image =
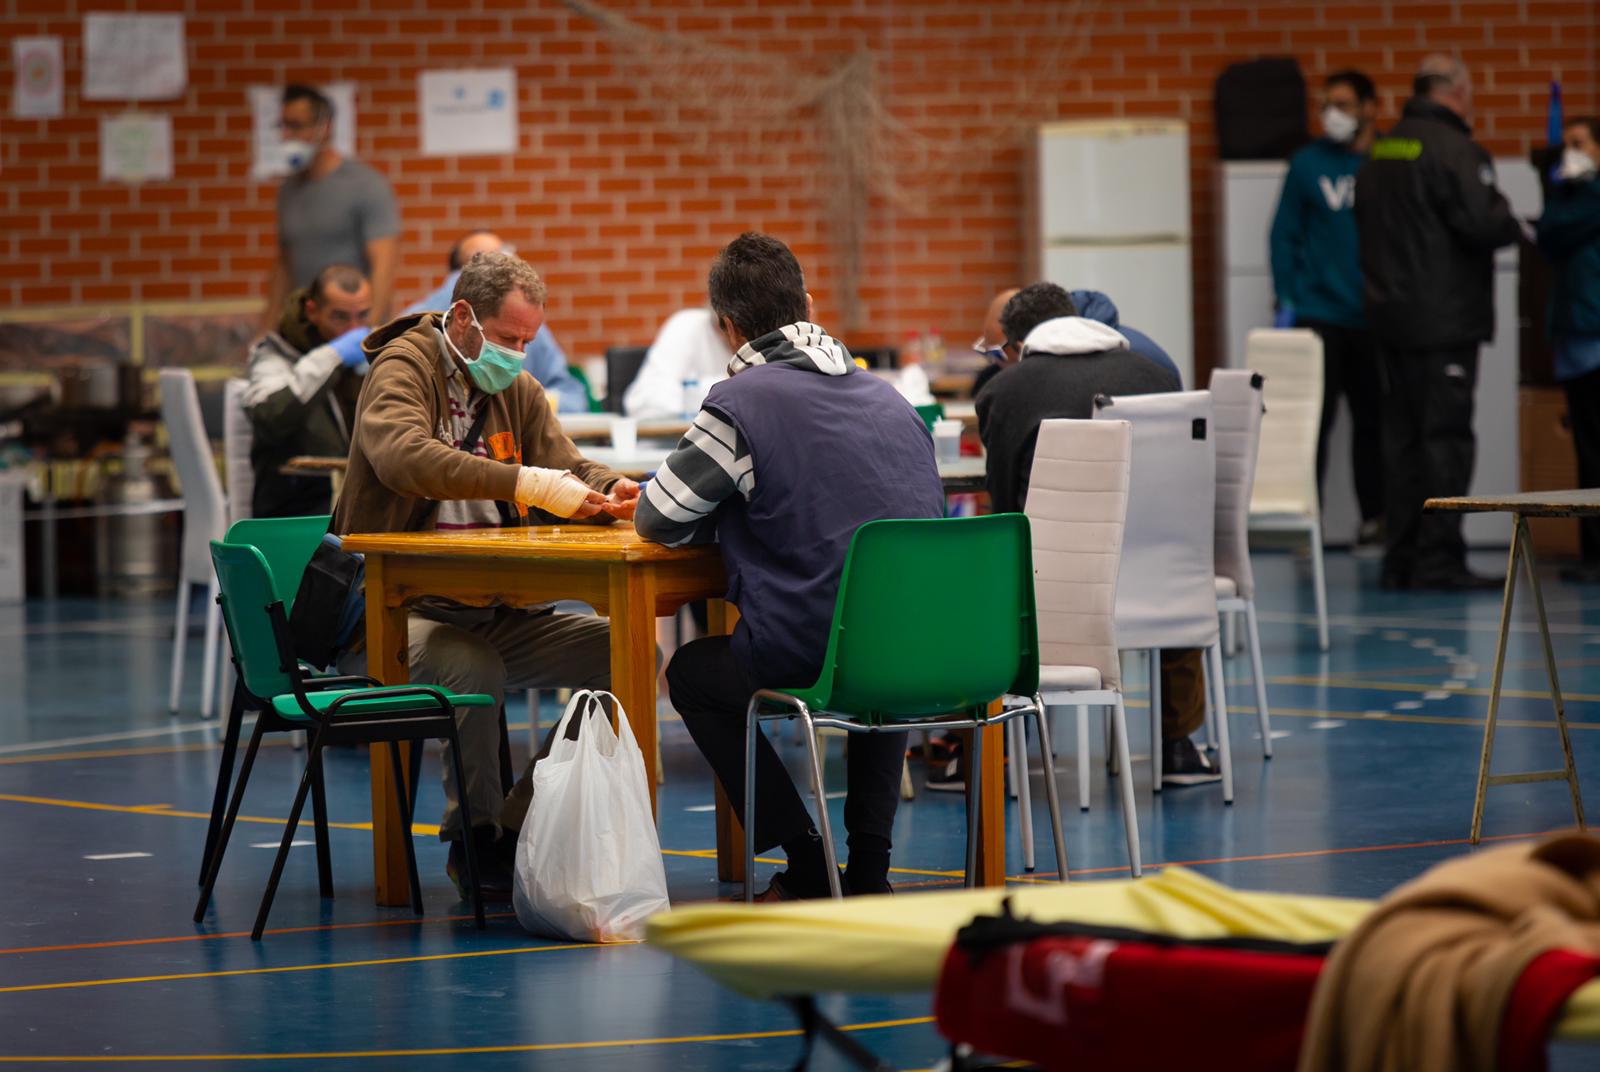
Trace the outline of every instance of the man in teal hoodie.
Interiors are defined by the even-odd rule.
[[[1354,207],[1356,175],[1376,135],[1377,98],[1373,80],[1357,70],[1339,70],[1326,79],[1321,120],[1325,137],[1300,150],[1291,160],[1270,234],[1271,263],[1278,309],[1275,327],[1307,327],[1320,335],[1324,350],[1324,396],[1318,451],[1319,487],[1325,477],[1329,438],[1341,395],[1347,400],[1353,423],[1352,447],[1354,478],[1362,522],[1357,544],[1381,546],[1384,493],[1380,409],[1381,392],[1375,344],[1366,324]]]
[[[1577,455],[1580,486],[1587,488],[1600,487],[1600,176],[1600,118],[1578,118],[1565,125],[1563,159],[1537,227],[1538,245],[1556,266],[1558,272],[1550,303],[1550,331],[1555,348],[1555,375],[1567,394],[1570,423]],[[1582,564],[1562,571],[1563,579],[1587,583],[1600,583],[1600,521],[1585,518],[1580,527]]]

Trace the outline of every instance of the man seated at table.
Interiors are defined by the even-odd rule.
[[[372,367],[357,407],[348,471],[333,523],[337,533],[486,529],[527,524],[534,509],[559,518],[631,517],[639,486],[580,455],[553,417],[540,384],[521,367],[522,353],[541,327],[547,288],[532,268],[508,252],[477,254],[462,270],[445,311],[404,315],[372,333],[364,345]],[[552,608],[466,607],[437,598],[415,603],[408,624],[411,681],[503,698],[508,688],[605,687],[609,684],[609,623],[601,617],[558,613]],[[514,842],[532,791],[526,771],[509,796],[501,792],[497,707],[457,709],[463,766],[479,852],[479,877],[486,896],[509,897]],[[447,756],[443,765],[446,805],[440,836],[451,843],[447,871],[460,889],[464,880],[458,795]],[[364,672],[367,653],[359,650],[340,660],[341,673]]]
[[[1077,290],[1069,292],[1078,316],[1104,324],[1125,337],[1131,350],[1152,359],[1181,381],[1176,364],[1163,348],[1145,334],[1121,323],[1118,307],[1105,293],[1092,290]],[[974,398],[1001,371],[1017,362],[1021,356],[1016,347],[1008,347],[999,321],[1002,310],[1020,288],[1008,288],[997,293],[988,307],[979,339],[973,345],[974,350],[988,358],[991,362],[975,376],[972,392]]]
[[[584,386],[570,370],[567,357],[551,331],[548,323],[544,323],[524,351],[523,366],[544,388],[546,393],[557,396],[559,412],[588,412],[588,395]],[[447,260],[448,273],[436,290],[409,308],[407,312],[441,311],[449,306],[461,268],[479,252],[512,252],[496,233],[479,230],[463,235],[450,249]]]
[[[814,323],[801,268],[788,247],[769,236],[747,232],[720,251],[709,273],[710,304],[731,350],[730,377],[712,388],[692,427],[640,497],[635,524],[641,536],[670,545],[719,542],[741,621],[732,637],[707,637],[680,648],[666,668],[671,701],[735,807],[742,807],[745,716],[748,701],[757,688],[809,686],[821,671],[846,551],[858,526],[882,518],[942,518],[945,501],[929,435],[918,414],[889,384],[858,369],[845,347]],[[906,734],[889,732],[851,739],[844,821],[849,833],[848,889],[856,894],[887,891],[891,828],[897,805]],[[758,744],[754,835],[757,852],[782,844],[789,864],[761,897],[765,900],[828,896],[829,886],[821,842],[810,814],[765,736]]]
[[[1178,391],[1178,376],[1153,359],[1130,349],[1126,336],[1098,321],[1079,315],[1073,296],[1053,283],[1037,283],[1020,290],[1006,305],[1000,317],[1007,351],[1017,355],[1017,363],[996,377],[976,401],[979,432],[987,451],[987,484],[995,512],[1023,511],[1040,423],[1050,418],[1090,419],[1095,395],[1119,396]],[[1163,786],[1184,786],[1219,780],[1221,775],[1189,738],[1204,722],[1203,654],[1198,649],[1162,650]]]
[[[251,515],[262,518],[305,516],[327,513],[330,505],[330,481],[325,477],[286,476],[280,471],[290,458],[301,455],[345,456],[351,439],[349,431],[367,362],[361,348],[372,309],[372,286],[354,266],[334,265],[323,268],[308,287],[290,294],[276,328],[256,341],[248,356],[248,384],[241,401],[252,426],[251,462],[255,479]]]
[[[648,350],[638,373],[623,395],[623,409],[628,416],[648,419],[675,418],[685,415],[685,382],[697,383],[701,398],[717,382],[725,378],[731,353],[711,311],[705,308],[692,308],[673,313],[663,324]]]

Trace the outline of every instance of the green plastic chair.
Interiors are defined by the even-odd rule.
[[[256,546],[211,541],[210,548],[219,583],[222,612],[246,704],[260,711],[193,918],[202,921],[263,735],[270,729],[297,728],[310,733],[309,755],[252,932],[254,941],[261,938],[308,792],[320,776],[321,752],[330,745],[387,743],[396,784],[406,784],[398,741],[448,740],[457,787],[465,784],[454,712],[457,706],[495,706],[494,697],[481,694],[458,694],[431,686],[384,687],[367,677],[309,678],[294,656],[285,605],[265,556]],[[411,809],[405,793],[398,793],[396,802],[404,838],[413,910],[420,917],[423,909],[411,829]],[[477,927],[485,926],[472,839],[463,841]],[[470,806],[464,793],[460,793],[463,829],[472,829]]]
[[[822,670],[815,683],[806,688],[757,691],[747,709],[744,802],[746,901],[753,900],[755,761],[760,722],[798,717],[803,724],[832,896],[842,896],[814,731],[821,726],[853,733],[929,729],[977,729],[1032,715],[1048,771],[1053,753],[1038,691],[1039,663],[1029,525],[1024,514],[1002,514],[983,517],[876,521],[860,526],[852,539],[843,569]],[[967,885],[974,882],[982,763],[982,734],[974,733],[968,781]],[[1067,881],[1067,863],[1054,778],[1045,781],[1061,881]],[[1027,697],[1031,703],[988,714],[989,705],[1007,696]]]
[[[922,419],[928,431],[931,435],[936,422],[944,417],[945,413],[942,403],[935,402],[931,404],[919,405],[914,408]]]
[[[228,528],[225,543],[254,545],[262,554],[274,579],[274,588],[288,614],[309,560],[329,527],[330,515],[263,519],[241,519]],[[231,704],[226,717],[220,766],[197,883],[203,885],[221,831],[246,707],[246,698],[236,672]],[[319,768],[314,778],[312,797],[319,880],[323,896],[332,897],[331,866],[326,820],[326,796]]]
[[[585,393],[587,408],[587,412],[592,413],[604,412],[604,408],[594,394],[592,385],[585,371],[580,366],[568,364],[567,368],[570,375],[581,384]]]

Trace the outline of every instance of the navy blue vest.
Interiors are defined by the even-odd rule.
[[[945,501],[930,436],[917,412],[889,384],[857,368],[836,377],[781,363],[754,367],[713,386],[705,403],[736,425],[751,453],[755,484],[750,500],[737,496],[724,501],[717,510],[717,531],[729,579],[729,598],[742,614],[731,645],[755,683],[763,687],[805,687],[814,683],[824,658],[844,561],[854,531],[869,520],[944,517]]]

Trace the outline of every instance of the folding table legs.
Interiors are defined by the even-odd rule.
[[[1475,794],[1469,842],[1479,844],[1487,788],[1491,786],[1548,781],[1565,781],[1569,787],[1576,824],[1580,830],[1586,828],[1581,796],[1542,594],[1537,574],[1532,542],[1524,516],[1513,513],[1513,537],[1508,560],[1501,619]],[[1564,764],[1563,769],[1496,775],[1489,774],[1494,746],[1519,559],[1524,568],[1535,606]]]

